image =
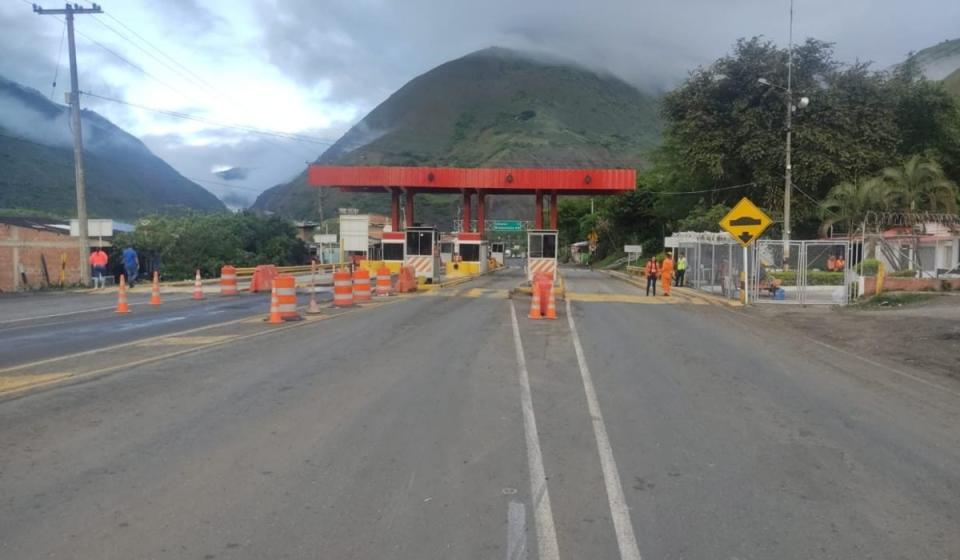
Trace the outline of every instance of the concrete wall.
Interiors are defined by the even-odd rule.
[[[15,291],[30,288],[38,288],[45,285],[41,255],[45,258],[50,282],[56,285],[59,281],[62,255],[66,255],[65,281],[68,285],[80,282],[80,265],[79,250],[76,239],[64,234],[0,223],[0,291]],[[21,266],[27,280],[27,286],[23,285],[20,272]]]
[[[883,292],[902,291],[941,291],[944,282],[948,283],[954,291],[960,290],[960,279],[913,278],[900,278],[887,276],[884,281],[883,288]],[[864,280],[864,295],[871,296],[875,294],[876,286],[876,277],[866,277]]]

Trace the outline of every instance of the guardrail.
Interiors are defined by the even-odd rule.
[[[296,266],[284,266],[276,267],[276,270],[280,273],[286,273],[290,274],[305,273],[311,272],[313,266],[309,265],[298,265]],[[348,263],[322,264],[317,263],[316,267],[318,271],[332,270],[345,265]],[[252,276],[257,267],[244,267],[236,269],[238,277],[243,276]]]
[[[629,274],[640,276],[644,274],[645,269],[644,267],[628,265],[626,269]]]

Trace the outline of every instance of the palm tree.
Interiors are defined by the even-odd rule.
[[[902,210],[913,212],[923,211],[942,212],[957,212],[957,185],[948,179],[940,165],[932,160],[923,161],[920,155],[914,155],[904,163],[903,167],[891,167],[884,170],[882,175],[883,179],[896,192],[896,199]]]
[[[869,211],[884,211],[888,209],[896,194],[890,185],[879,178],[870,178],[856,181],[840,183],[832,188],[820,205],[822,220],[820,231],[821,235],[825,235],[828,230],[838,224],[846,225],[846,232],[851,235],[858,225],[864,222]]]

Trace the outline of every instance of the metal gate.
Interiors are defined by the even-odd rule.
[[[847,240],[828,240],[794,241],[758,240],[753,247],[755,265],[751,270],[751,301],[756,303],[815,305],[819,304],[836,305],[845,305],[849,302],[851,289],[857,280],[852,273],[852,244]]]

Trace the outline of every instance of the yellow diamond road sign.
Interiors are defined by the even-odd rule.
[[[748,246],[760,236],[773,222],[771,218],[747,198],[743,198],[719,223],[722,228],[733,236],[744,247]]]

